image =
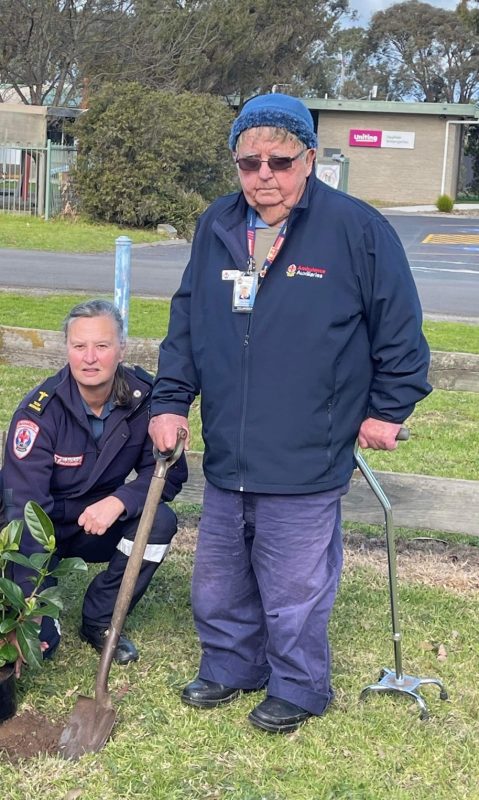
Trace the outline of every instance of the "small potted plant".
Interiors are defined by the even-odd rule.
[[[43,552],[35,553],[27,557],[19,552],[24,521],[14,520],[0,531],[0,723],[16,713],[15,664],[19,654],[10,638],[15,637],[21,650],[24,661],[29,667],[38,668],[42,663],[42,651],[39,638],[40,626],[39,618],[46,616],[58,619],[63,606],[57,586],[43,588],[47,577],[61,577],[76,571],[84,571],[88,568],[82,558],[65,558],[58,563],[54,557],[56,546],[53,524],[49,517],[37,503],[30,501],[25,505],[24,519],[32,536],[43,547]],[[32,591],[27,597],[20,587],[7,577],[12,561],[31,570]]]

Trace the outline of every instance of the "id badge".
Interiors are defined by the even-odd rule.
[[[258,285],[258,276],[255,271],[250,273],[243,273],[234,279],[233,286],[233,290],[232,311],[238,313],[251,313],[253,307]]]

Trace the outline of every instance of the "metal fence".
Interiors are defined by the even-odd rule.
[[[24,147],[8,144],[0,144],[0,212],[13,213],[23,213],[48,218],[59,214],[63,210],[65,189],[68,179],[69,172],[76,160],[76,148],[53,144],[49,140],[46,147]]]

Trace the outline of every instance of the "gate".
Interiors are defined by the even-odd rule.
[[[46,147],[24,147],[8,144],[0,144],[0,212],[29,214],[36,216],[43,216],[47,219],[62,212],[63,204],[63,191],[68,178],[68,174],[76,160],[76,148],[52,144],[49,139]]]

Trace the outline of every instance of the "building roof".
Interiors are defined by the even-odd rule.
[[[303,98],[309,109],[319,111],[334,111],[380,113],[434,115],[444,117],[460,117],[466,119],[479,119],[479,103],[473,104],[414,102],[408,102],[373,100],[354,100],[321,98]]]

